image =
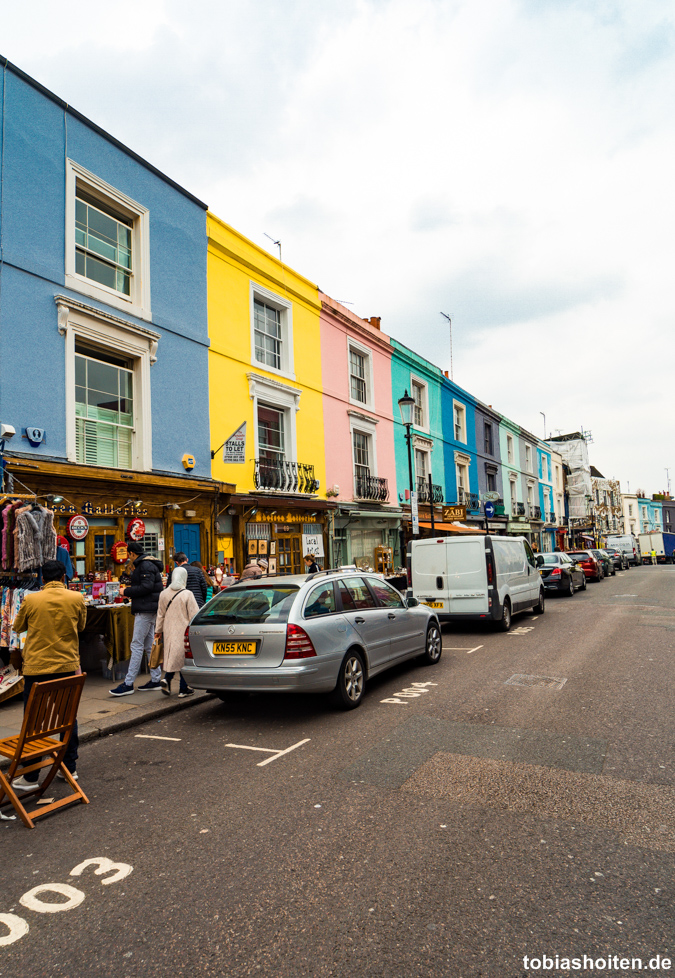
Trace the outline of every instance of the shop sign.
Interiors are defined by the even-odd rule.
[[[256,515],[255,522],[294,523],[302,523],[308,521],[307,514],[289,512],[285,513],[281,512],[263,513],[259,511]]]
[[[507,524],[507,532],[510,533],[517,534],[531,531],[531,526],[529,522],[522,522],[514,523],[512,522]]]
[[[243,464],[246,460],[245,454],[246,434],[246,421],[225,441],[223,448],[223,462],[231,464]]]
[[[87,519],[81,515],[74,515],[69,519],[67,526],[67,534],[74,540],[81,541],[88,535],[89,525]]]
[[[88,501],[82,503],[81,510],[82,514],[89,516],[114,516],[118,515],[131,516],[149,516],[148,511],[146,507],[137,508],[132,506],[117,506],[113,504],[95,505]],[[53,506],[53,511],[57,514],[61,515],[76,514],[79,507],[62,503]]]
[[[303,534],[303,556],[310,554],[315,557],[324,557],[323,538],[323,534]]]
[[[443,522],[464,521],[466,520],[466,505],[454,505],[452,506],[444,506],[442,509]]]
[[[412,524],[412,531],[415,535],[419,534],[419,523],[418,500],[418,495],[416,491],[412,491],[410,495]]]
[[[135,541],[142,539],[146,531],[146,527],[144,521],[138,518],[130,520],[127,527],[127,536],[131,539]]]
[[[126,541],[116,541],[111,548],[110,554],[113,561],[117,564],[126,564],[129,558],[128,546]]]

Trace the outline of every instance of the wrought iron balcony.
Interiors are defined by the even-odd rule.
[[[461,504],[466,506],[467,510],[473,512],[480,511],[480,499],[478,494],[468,492],[461,488],[458,491],[458,502]]]
[[[541,507],[533,505],[530,505],[529,508],[530,514],[529,512],[530,517],[537,520],[541,520]]]
[[[371,500],[382,502],[387,502],[389,498],[388,481],[386,478],[380,478],[357,473],[355,476],[355,497],[360,499]]]
[[[546,522],[550,524],[555,524],[556,522],[556,518],[555,513],[554,511],[550,511],[546,516]]]
[[[255,459],[254,481],[257,489],[274,491],[295,494],[314,494],[320,486],[314,476],[314,466],[280,459],[268,458]]]
[[[516,503],[516,513],[515,515],[524,517],[525,515],[525,505],[526,504],[518,502],[520,503]]]
[[[428,480],[418,477],[417,482],[417,486],[418,502],[423,503],[443,503],[443,488],[439,485],[432,485],[430,493]]]

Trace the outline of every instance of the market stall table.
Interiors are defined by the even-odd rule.
[[[82,637],[97,635],[103,636],[107,652],[112,659],[114,663],[122,662],[128,659],[130,654],[130,645],[133,634],[134,620],[129,603],[98,606],[94,605],[87,605],[87,618]]]

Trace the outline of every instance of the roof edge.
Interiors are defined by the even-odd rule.
[[[69,104],[6,58],[0,54],[0,62],[4,70],[9,70],[20,79],[73,116],[121,150],[205,211],[209,210],[208,205],[192,194],[179,184],[141,156]]]

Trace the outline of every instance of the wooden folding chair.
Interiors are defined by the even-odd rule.
[[[7,772],[0,771],[0,808],[10,802],[26,826],[34,829],[34,820],[57,809],[78,801],[88,804],[89,800],[63,763],[76,718],[86,674],[33,684],[26,707],[21,731],[18,736],[0,740],[0,755],[10,758],[11,762]],[[47,789],[59,769],[74,792],[28,813],[22,801],[28,797],[37,802]],[[21,791],[20,797],[10,784],[14,778],[46,767],[50,768],[45,779],[32,790]]]

